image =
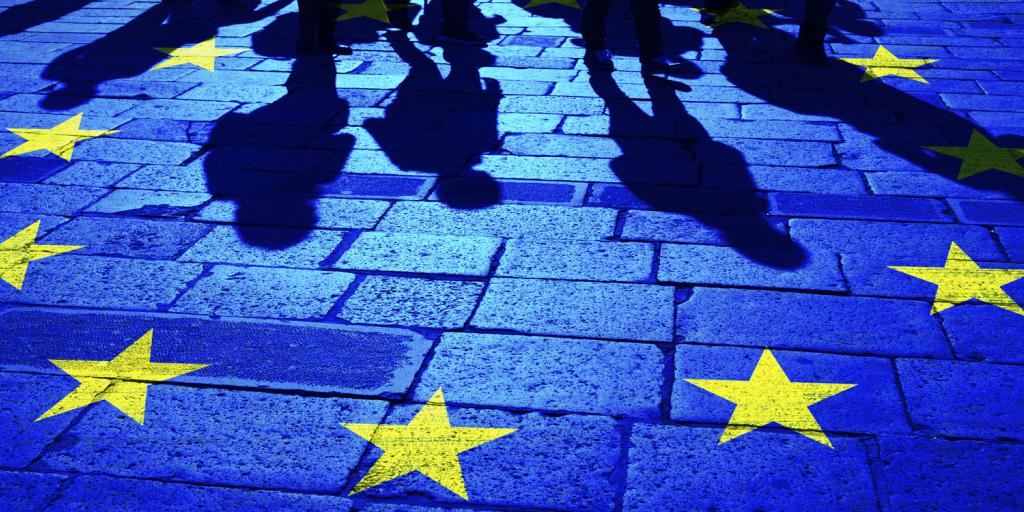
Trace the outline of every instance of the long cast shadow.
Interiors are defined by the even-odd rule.
[[[33,27],[55,20],[80,9],[93,0],[33,0],[10,7],[0,13],[0,37],[10,35],[19,34]]]
[[[364,126],[395,166],[404,171],[436,174],[440,176],[436,193],[439,199],[449,205],[462,208],[478,208],[497,203],[501,194],[497,182],[487,174],[472,168],[480,162],[482,155],[498,146],[497,112],[502,92],[497,80],[480,78],[480,67],[494,61],[493,57],[482,48],[453,45],[443,45],[443,56],[451,67],[447,77],[443,75],[439,66],[413,44],[404,32],[389,32],[386,37],[394,50],[410,67],[409,74],[396,89],[394,99],[387,107],[384,117],[367,120]]]
[[[953,181],[957,180],[961,160],[927,150],[926,146],[966,146],[973,129],[977,129],[999,145],[1006,147],[1022,147],[1021,137],[997,137],[944,106],[938,96],[915,82],[893,77],[860,82],[864,69],[835,59],[824,66],[804,66],[791,53],[796,36],[780,27],[788,21],[781,18],[763,17],[768,30],[733,23],[715,28],[712,32],[727,53],[721,71],[732,84],[770,104],[801,115],[832,118],[871,138],[871,144],[888,156],[877,158],[872,147],[840,146],[842,163],[864,171],[885,170],[917,170],[939,174]],[[992,190],[1017,198],[1024,197],[1024,178],[991,170],[958,182],[975,189]],[[863,20],[865,13],[862,8],[851,2],[842,2],[833,15],[833,24],[855,34],[877,36],[880,31],[872,24]],[[915,87],[926,93],[921,98],[902,89]],[[928,67],[918,69],[921,76],[928,77]],[[856,162],[858,156],[867,157],[863,163]],[[851,40],[840,33],[840,40]]]
[[[93,42],[66,52],[47,65],[40,76],[60,82],[59,87],[47,93],[41,104],[44,108],[58,110],[78,107],[95,96],[100,85],[111,80],[135,77],[143,74],[168,56],[153,48],[176,48],[197,43],[216,35],[220,27],[253,22],[275,14],[292,0],[278,0],[259,8],[259,0],[227,4],[205,0],[164,0],[154,5],[126,24]]]
[[[651,101],[652,114],[648,114],[623,92],[610,73],[593,71],[589,74],[592,89],[608,104],[609,134],[620,147],[622,155],[612,161],[611,168],[630,194],[641,200],[652,210],[686,214],[718,232],[728,245],[751,260],[780,269],[796,269],[804,265],[808,258],[806,250],[790,240],[783,227],[774,225],[765,217],[768,207],[765,197],[756,191],[745,160],[741,153],[728,145],[713,140],[697,119],[686,111],[679,94],[689,89],[684,85],[661,77],[645,76],[644,84]],[[716,190],[699,187],[674,187],[672,182],[697,169],[691,153],[697,149],[701,152],[713,152],[737,190]],[[615,197],[606,197],[613,203]]]
[[[233,221],[242,240],[251,245],[272,249],[282,249],[301,242],[318,223],[317,201],[322,195],[321,186],[337,178],[354,145],[354,136],[335,133],[347,124],[350,104],[337,93],[335,63],[331,55],[314,54],[296,56],[286,84],[287,93],[276,101],[249,112],[230,113],[221,118],[210,133],[203,162],[208,191],[217,200],[232,204]],[[280,26],[298,27],[294,16],[282,16]],[[283,226],[291,229],[266,229],[265,226]]]

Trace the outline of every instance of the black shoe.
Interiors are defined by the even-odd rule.
[[[814,27],[806,25],[801,25],[800,31],[794,49],[797,55],[804,61],[809,64],[821,65],[827,62],[828,58],[824,48],[824,42],[827,32],[824,27]]]
[[[487,40],[483,37],[465,28],[442,28],[439,37],[440,40],[455,43],[476,46],[487,46]]]
[[[349,47],[339,45],[332,41],[322,41],[317,44],[317,50],[339,56],[353,55],[353,50]]]
[[[664,74],[672,72],[674,64],[671,60],[663,56],[656,57],[646,58],[641,59],[641,74]]]
[[[614,70],[613,57],[609,50],[604,49],[599,50],[586,50],[584,57],[584,64],[589,68],[595,70]]]

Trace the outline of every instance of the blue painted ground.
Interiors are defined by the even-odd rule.
[[[78,141],[69,161],[42,150],[0,159],[0,242],[39,220],[38,244],[85,247],[30,263],[21,291],[0,281],[0,502],[5,510],[689,511],[693,510],[1024,511],[1024,324],[1024,279],[932,315],[937,286],[887,267],[942,267],[954,242],[983,269],[1020,270],[1024,263],[1024,4],[1010,1],[841,1],[827,47],[833,57],[869,59],[881,45],[902,59],[935,59],[915,69],[922,81],[896,75],[861,82],[865,69],[836,59],[823,67],[803,66],[790,55],[801,6],[766,0],[748,5],[781,11],[761,17],[765,28],[733,23],[710,29],[685,1],[661,6],[667,49],[683,62],[673,77],[642,77],[629,17],[618,5],[608,39],[619,69],[611,74],[587,73],[574,2],[478,1],[471,25],[492,40],[484,49],[438,43],[433,5],[410,35],[367,17],[339,22],[338,35],[356,49],[351,57],[296,56],[292,49],[299,16],[290,0],[226,4],[211,0],[0,0],[0,154],[26,141],[8,129],[51,128],[83,112],[81,129],[119,132]],[[517,430],[459,455],[468,501],[417,472],[352,495],[352,490],[383,453],[341,423],[405,425],[440,387],[453,425]],[[807,407],[833,447],[776,423],[719,444],[735,406],[686,379],[748,380],[767,346],[792,382],[857,384]],[[144,426],[105,401],[35,422],[78,384],[49,360],[109,360],[153,328],[152,361],[212,365],[149,387]],[[214,72],[189,63],[152,70],[169,55],[153,49],[190,47],[215,35],[217,47],[243,50],[216,58]],[[966,148],[975,130],[990,143],[980,172],[962,177],[962,158],[926,148]]]

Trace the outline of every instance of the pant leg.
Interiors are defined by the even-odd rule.
[[[442,30],[449,29],[454,29],[458,30],[467,28],[468,22],[468,13],[473,0],[440,0],[442,4],[442,18],[441,22]]]
[[[581,16],[581,34],[587,50],[602,50],[606,49],[607,18],[611,7],[611,0],[586,0]]]
[[[804,24],[813,27],[818,27],[823,28],[827,26],[830,15],[838,0],[806,0],[804,15]]]
[[[340,7],[337,2],[330,0],[319,0],[321,3],[319,11],[318,28],[318,38],[320,42],[333,44],[335,42],[334,31],[337,25],[337,19],[340,13]]]
[[[663,52],[663,45],[661,31],[661,18],[658,0],[630,0],[631,9],[634,15],[635,29],[639,47],[640,58],[649,58],[661,56]]]
[[[303,45],[312,45],[315,41],[321,5],[321,0],[298,0],[299,20],[299,43]]]

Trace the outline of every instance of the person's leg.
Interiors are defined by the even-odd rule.
[[[611,0],[586,0],[585,4],[582,10],[581,21],[581,34],[584,41],[585,47],[588,51],[606,50],[606,31],[607,19],[611,6]]]
[[[818,27],[827,28],[829,18],[836,4],[836,0],[806,0],[803,23],[810,26]]]
[[[296,45],[296,49],[301,52],[309,52],[313,51],[316,41],[316,36],[319,14],[321,6],[321,0],[298,0],[299,20],[299,37]]]
[[[661,30],[661,18],[658,0],[630,0],[631,7],[634,17],[635,29],[639,47],[639,54],[641,61],[648,60],[663,56],[663,46]]]
[[[806,0],[804,12],[804,17],[796,43],[795,48],[796,52],[804,61],[814,64],[820,64],[827,61],[827,55],[824,49],[824,41],[827,33],[828,19],[836,4],[836,0]]]
[[[317,47],[321,50],[329,52],[336,55],[351,55],[353,52],[348,46],[341,46],[336,43],[334,32],[340,11],[340,6],[333,0],[317,0],[320,2],[319,11],[319,15],[317,21]]]
[[[472,0],[440,0],[442,4],[442,21],[441,23],[442,31],[449,32],[456,32],[466,30],[468,22],[468,13]]]

